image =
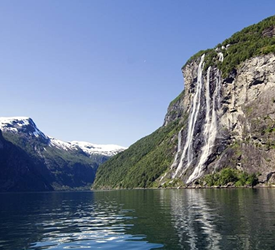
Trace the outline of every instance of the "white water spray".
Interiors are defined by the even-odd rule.
[[[223,62],[224,58],[224,56],[222,52],[219,52],[218,55],[218,60],[222,62]]]
[[[198,163],[193,172],[190,176],[187,181],[187,183],[191,183],[202,175],[204,170],[205,164],[213,149],[218,130],[217,125],[217,120],[216,101],[219,109],[220,102],[220,97],[221,79],[219,70],[217,70],[217,74],[215,78],[215,91],[212,98],[212,103],[211,120],[210,117],[209,109],[211,100],[210,97],[209,89],[210,85],[210,74],[211,68],[209,67],[207,72],[206,93],[206,116],[205,120],[204,133],[205,145],[202,147],[201,156]]]
[[[178,160],[179,154],[180,154],[182,150],[181,145],[182,138],[181,134],[183,130],[183,128],[179,131],[178,136],[178,149],[176,154],[172,165],[171,164],[171,168],[172,170],[175,166],[176,167]]]
[[[219,69],[214,69],[215,75],[214,81],[209,79],[213,71],[211,67],[208,68],[205,86],[205,91],[203,91],[203,78],[204,54],[201,58],[197,71],[197,80],[195,92],[192,100],[188,122],[187,135],[184,147],[182,149],[182,136],[183,128],[178,135],[178,149],[170,169],[175,169],[175,171],[171,178],[179,177],[189,169],[194,161],[194,146],[195,128],[199,117],[201,106],[205,99],[205,116],[201,126],[203,126],[203,145],[200,150],[199,156],[192,174],[188,177],[187,184],[192,182],[202,176],[204,172],[206,163],[213,150],[218,132],[217,119],[217,112],[220,108],[221,104],[221,98],[220,94],[221,90],[221,75]],[[211,92],[210,84],[214,83],[215,89],[213,95]],[[219,52],[218,56],[220,61],[223,61],[223,54]]]

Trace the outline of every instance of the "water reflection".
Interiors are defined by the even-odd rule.
[[[174,190],[170,193],[165,190],[161,191],[161,200],[166,203],[170,202],[171,206],[172,222],[177,232],[179,242],[178,249],[275,249],[275,190],[269,189],[258,190],[246,189],[222,190],[214,190]]]
[[[144,240],[145,235],[133,235],[126,233],[127,229],[133,227],[132,221],[133,217],[127,215],[133,212],[133,210],[123,209],[123,205],[114,199],[104,199],[95,201],[93,192],[87,193],[56,193],[24,194],[12,194],[8,196],[12,201],[1,205],[1,225],[0,234],[6,236],[0,243],[0,248],[7,249],[88,249],[150,249],[163,246],[159,244],[151,244]],[[24,196],[29,202],[22,201],[20,195]],[[23,202],[20,210],[20,200]],[[5,213],[9,219],[5,220]],[[10,234],[4,232],[5,228]]]
[[[173,216],[172,221],[177,232],[179,239],[179,247],[186,249],[220,249],[220,244],[221,236],[216,227],[215,222],[218,216],[215,208],[210,208],[207,203],[201,191],[195,190],[175,190],[170,193],[171,211]],[[162,196],[167,195],[164,189],[161,193]]]
[[[275,189],[254,190],[250,189],[212,190],[128,190],[104,192],[52,193],[0,194],[0,249],[10,250],[33,249],[39,250],[44,249],[157,249],[173,250],[180,249],[275,249]]]

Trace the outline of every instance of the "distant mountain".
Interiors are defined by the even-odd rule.
[[[85,142],[65,142],[48,136],[38,129],[36,125],[32,119],[27,117],[0,117],[0,129],[2,132],[0,135],[0,191],[36,191],[57,190],[80,189],[86,189],[90,187],[94,180],[98,166],[116,154],[124,150],[126,148],[115,145],[98,145]]]
[[[4,138],[0,129],[0,191],[49,191],[53,190],[53,188],[48,181],[49,177],[49,172],[46,168],[44,164],[39,164],[27,153],[19,147],[4,139]]]

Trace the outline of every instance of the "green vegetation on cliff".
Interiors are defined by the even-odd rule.
[[[93,157],[88,157],[82,150],[63,150],[59,148],[51,147],[48,143],[47,139],[37,138],[38,137],[33,138],[27,134],[18,134],[6,132],[1,132],[0,141],[4,146],[0,147],[0,169],[5,172],[4,177],[0,178],[0,191],[36,191],[59,190],[74,190],[89,189],[94,180],[98,165],[107,160],[107,157],[98,155],[94,155]]]
[[[156,187],[160,185],[164,187],[179,187],[184,184],[182,179],[170,179],[169,170],[177,149],[177,135],[181,128],[187,124],[187,116],[185,104],[189,105],[188,99],[183,100],[185,94],[181,93],[175,100],[170,103],[163,126],[149,136],[145,137],[134,144],[127,150],[121,153],[99,167],[93,187],[99,189]],[[274,149],[274,122],[267,115],[263,123],[255,111],[265,109],[259,113],[266,114],[269,108],[270,114],[274,113],[270,107],[275,103],[273,94],[271,100],[269,96],[264,95],[260,106],[259,99],[255,98],[255,106],[250,102],[242,107],[247,118],[239,118],[252,120],[249,130],[245,126],[241,133],[244,137],[239,141],[230,141],[238,131],[230,132],[225,126],[224,133],[219,139],[220,143],[214,146],[217,153],[210,160],[217,160],[220,156],[219,168],[226,168],[220,172],[205,176],[201,181],[200,185],[211,186],[231,185],[240,186],[254,186],[257,182],[257,175],[247,173],[263,173],[259,169],[259,164],[250,164],[254,162],[261,162],[261,158],[265,158],[268,163],[272,161],[273,156],[262,150],[260,155],[257,144],[268,150]],[[246,60],[252,57],[275,52],[275,15],[257,24],[248,27],[237,33],[214,48],[199,52],[189,59],[185,66],[186,72],[192,75],[197,66],[193,62],[197,64],[201,55],[205,54],[204,69],[211,66],[219,69],[227,80],[233,80],[236,76],[239,65]],[[199,156],[203,138],[198,134],[203,132],[203,127],[207,124],[202,122],[205,116],[203,109],[204,102],[200,101],[202,107],[196,116],[197,128],[193,135],[196,145],[194,152]],[[225,101],[231,100],[231,89],[227,88],[228,94],[224,98],[224,112],[237,112],[228,108],[229,104]],[[186,95],[194,95],[194,89],[192,85]],[[164,173],[168,173],[160,184],[160,178]],[[236,166],[242,166],[243,172],[236,170]],[[183,130],[183,140],[185,140],[186,130]],[[209,85],[212,92],[214,83]],[[246,124],[243,120],[238,120],[241,124]],[[272,168],[270,163],[268,167]]]
[[[200,181],[201,184],[207,186],[224,186],[229,184],[237,186],[254,186],[258,183],[258,179],[255,173],[253,174],[249,174],[245,172],[240,171],[236,169],[230,168],[225,168],[218,172],[213,174],[209,174],[203,177]]]
[[[229,38],[225,40],[222,44],[218,44],[215,48],[200,51],[189,59],[183,67],[183,68],[192,61],[197,59],[203,54],[205,54],[205,68],[210,66],[217,65],[223,73],[223,77],[227,77],[240,63],[252,57],[275,52],[275,16],[272,16],[258,23],[245,28],[242,30],[234,34]],[[224,57],[223,63],[218,60],[218,59],[216,50],[222,52]]]
[[[173,157],[177,147],[177,135],[180,130],[186,123],[187,117],[184,113],[182,103],[184,96],[184,91],[170,103],[165,119],[165,124],[153,133],[141,139],[135,143],[125,151],[113,157],[98,168],[95,181],[93,185],[94,189],[132,188],[139,188],[152,187],[158,185],[156,181],[171,165],[173,160]]]
[[[179,124],[179,120],[176,121],[172,122],[166,126],[160,128],[150,135],[145,137],[138,141],[125,151],[115,156],[99,167],[96,175],[96,179],[92,188],[138,188],[152,187],[155,181],[171,164],[173,159],[173,155],[177,141],[173,136],[178,133],[183,124]]]

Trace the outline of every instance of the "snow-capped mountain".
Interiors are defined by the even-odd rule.
[[[80,149],[89,155],[103,155],[109,157],[113,156],[120,152],[124,151],[126,148],[121,146],[115,145],[102,145],[94,144],[87,142],[81,142],[75,141],[69,142],[65,142],[44,134],[43,132],[39,130],[34,122],[31,118],[27,117],[0,117],[0,129],[4,132],[9,132],[15,134],[24,134],[33,137],[38,138],[46,142],[49,146],[54,147],[68,151],[69,150],[78,150]]]
[[[37,128],[34,122],[31,118],[27,117],[0,117],[0,129],[5,132],[10,132],[15,134],[18,133],[25,133],[29,135],[30,136],[38,137],[42,137],[44,139],[49,139],[46,135]]]
[[[70,142],[65,142],[46,135],[42,131],[38,129],[34,121],[28,117],[0,117],[0,172],[5,173],[0,175],[0,191],[32,191],[55,190],[81,189],[90,187],[94,180],[98,166],[116,154],[124,150],[126,148],[116,145],[98,145],[85,142],[80,142],[76,141]]]

